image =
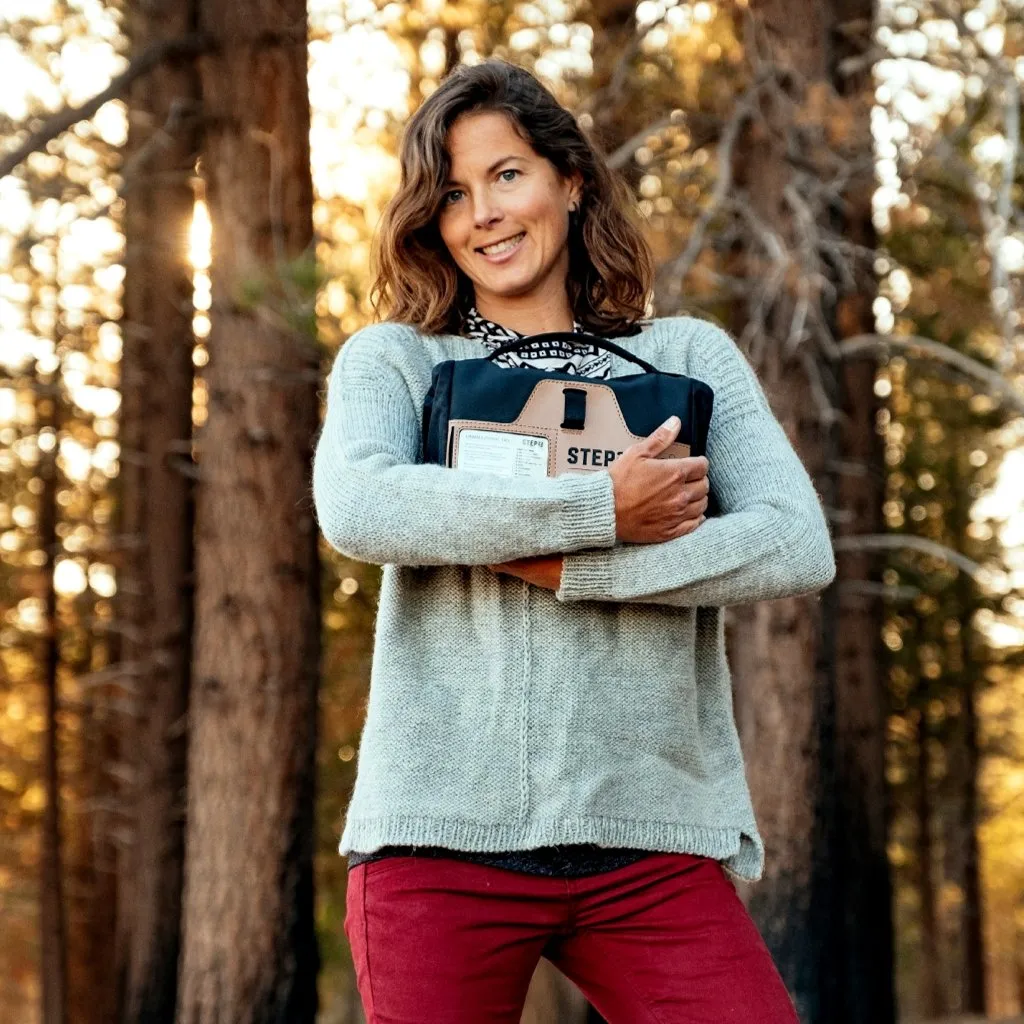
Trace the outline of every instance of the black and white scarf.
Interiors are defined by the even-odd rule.
[[[492,361],[508,367],[525,366],[548,371],[555,371],[587,377],[607,379],[611,369],[609,353],[592,345],[561,340],[552,342],[536,342],[516,351],[504,353]],[[492,352],[503,344],[526,337],[525,335],[486,319],[473,306],[463,315],[463,334],[481,342]],[[583,326],[574,320],[573,333],[585,332]]]

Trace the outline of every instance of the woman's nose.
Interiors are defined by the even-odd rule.
[[[494,201],[492,197],[485,193],[474,200],[473,212],[475,225],[479,227],[485,227],[500,220],[502,216],[500,208]]]

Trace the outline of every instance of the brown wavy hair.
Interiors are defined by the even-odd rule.
[[[401,184],[383,211],[373,242],[371,255],[375,276],[369,297],[377,319],[410,324],[427,334],[460,333],[462,315],[473,302],[473,284],[451,259],[436,222],[451,164],[446,144],[449,127],[462,114],[491,111],[505,114],[524,140],[566,179],[578,171],[583,182],[578,212],[570,219],[568,289],[573,316],[589,331],[606,337],[636,333],[653,286],[654,258],[637,222],[635,201],[627,184],[607,166],[575,119],[530,71],[502,59],[489,59],[477,64],[456,66],[418,108],[406,126],[400,146]]]

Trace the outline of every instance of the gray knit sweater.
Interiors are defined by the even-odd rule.
[[[616,341],[662,369],[696,376],[713,386],[716,401],[708,445],[709,476],[722,511],[688,535],[659,545],[617,542],[611,477],[607,471],[519,479],[419,463],[421,406],[437,361],[484,356],[486,348],[473,338],[425,335],[403,324],[374,324],[355,333],[337,355],[328,381],[327,408],[313,463],[313,490],[319,525],[331,545],[350,557],[383,565],[367,715],[359,750],[355,785],[339,846],[341,854],[399,843],[495,852],[569,843],[696,853],[720,859],[729,872],[753,882],[762,876],[765,854],[752,809],[733,712],[721,606],[816,592],[833,581],[835,564],[827,523],[812,482],[770,409],[752,370],[726,331],[698,318],[658,318],[641,334]],[[562,584],[556,593],[489,570],[487,564],[552,552],[564,553]],[[611,377],[637,372],[636,366],[612,354]]]
[[[596,844],[576,843],[537,847],[532,849],[489,852],[470,850],[455,850],[441,846],[419,846],[385,845],[371,852],[349,851],[347,862],[349,871],[358,865],[397,856],[407,856],[452,858],[523,873],[560,878],[581,878],[616,869],[653,855],[655,851],[600,846]],[[609,354],[586,343],[559,342],[533,341],[525,348],[500,354],[493,359],[496,365],[527,367],[574,374],[596,380],[606,379],[610,370]],[[463,313],[461,336],[477,339],[490,352],[509,342],[523,339],[526,335],[483,317],[474,305]],[[573,333],[584,332],[583,325],[574,318]]]

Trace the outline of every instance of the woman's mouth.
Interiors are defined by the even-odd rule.
[[[509,238],[477,250],[480,254],[490,262],[503,262],[511,257],[520,247],[526,236],[526,232],[522,232]]]

